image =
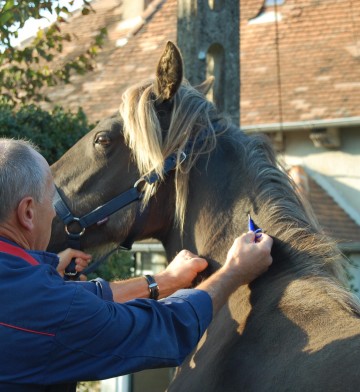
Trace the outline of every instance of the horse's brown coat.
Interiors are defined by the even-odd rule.
[[[287,176],[277,168],[271,147],[263,138],[246,136],[222,119],[222,130],[215,135],[209,132],[212,142],[203,149],[201,156],[196,148],[188,166],[179,164],[176,172],[165,177],[141,214],[140,205],[134,204],[113,215],[105,225],[89,229],[84,236],[84,246],[97,246],[113,242],[119,242],[130,236],[139,239],[153,237],[162,240],[170,260],[179,249],[186,248],[208,258],[210,263],[209,274],[225,259],[227,250],[235,237],[246,230],[246,215],[250,211],[256,223],[274,237],[273,267],[249,286],[239,288],[216,317],[198,346],[179,369],[168,391],[188,392],[193,391],[255,391],[355,391],[359,390],[360,327],[358,302],[341,285],[342,260],[334,244],[321,234],[312,217],[303,205]],[[61,188],[73,212],[82,215],[132,186],[139,176],[139,170],[123,138],[123,130],[133,149],[137,148],[136,120],[114,117],[102,122],[71,149],[52,168],[57,185]],[[199,105],[208,113],[198,112],[190,134],[173,135],[176,119],[167,111],[176,109],[181,97],[194,95],[198,103],[199,96],[189,85],[183,85],[174,91],[173,86],[180,86],[182,71],[177,63],[173,70],[168,60],[180,56],[175,45],[166,48],[166,61],[160,59],[156,87],[150,83],[136,91],[140,100],[143,91],[162,96],[163,100],[141,101],[154,107],[147,112],[151,118],[150,110],[163,111],[156,126],[162,126],[162,133],[157,128],[151,141],[165,158],[171,148],[171,136],[182,146],[209,127],[208,121],[222,118],[212,107]],[[175,220],[175,201],[184,188],[187,199],[183,215],[179,214],[179,225]],[[54,222],[53,248],[65,246],[61,238],[61,224]],[[110,145],[102,145],[100,135],[105,135],[111,139]],[[123,113],[137,113],[130,104]],[[135,157],[148,152],[144,150],[133,153]],[[146,131],[152,133],[151,124],[147,124]],[[140,172],[147,167],[139,164]],[[165,94],[158,90],[167,89]]]

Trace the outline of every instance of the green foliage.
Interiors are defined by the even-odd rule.
[[[54,163],[57,160],[78,140],[92,128],[92,125],[88,123],[86,116],[80,108],[76,114],[64,110],[62,107],[57,107],[51,112],[45,111],[34,105],[26,105],[22,106],[18,109],[14,109],[11,105],[0,105],[0,136],[6,137],[26,139],[30,140],[40,147],[41,152],[50,164]]]
[[[0,105],[0,137],[8,137],[18,139],[27,139],[39,146],[41,152],[50,164],[56,161],[85,134],[94,126],[88,123],[86,116],[80,108],[75,114],[60,107],[56,107],[52,112],[48,112],[34,105],[24,105],[16,109],[10,105],[3,105]],[[133,258],[130,252],[122,251],[118,251],[101,264],[97,270],[93,273],[88,275],[88,279],[92,279],[96,277],[101,277],[106,280],[122,279],[131,277],[134,264]],[[95,254],[94,260],[98,259]]]
[[[64,44],[71,41],[74,37],[68,33],[63,33],[62,29],[74,1],[68,1],[63,7],[58,0],[34,0],[30,1],[16,0],[0,0],[0,136],[5,137],[28,139],[38,145],[42,153],[50,165],[56,161],[87,132],[93,125],[89,124],[84,113],[81,108],[75,114],[56,106],[50,113],[35,105],[29,104],[48,100],[44,91],[46,87],[53,86],[61,82],[69,83],[72,74],[84,74],[94,68],[96,55],[102,47],[107,35],[106,27],[99,30],[90,46],[76,56],[71,58],[66,57],[61,59],[61,66],[55,60],[57,55],[62,53]],[[100,276],[106,279],[123,279],[131,276],[131,269],[133,265],[133,258],[129,252],[120,252],[111,257],[98,268],[89,278]],[[39,31],[33,41],[25,47],[14,47],[12,43],[14,38],[18,38],[18,30],[23,27],[26,21],[32,18],[37,20],[50,13],[55,13],[57,18],[55,23],[44,30]],[[84,4],[81,11],[84,17],[94,12],[89,0],[83,0]]]
[[[101,386],[100,381],[90,381],[88,382],[81,382],[77,384],[77,388],[76,391],[79,392],[101,392]]]
[[[89,280],[100,277],[108,281],[113,280],[126,279],[131,277],[134,265],[134,259],[131,253],[127,251],[119,251],[111,256],[101,264],[99,266],[95,272],[88,275]],[[94,260],[98,258],[95,255]]]
[[[74,1],[69,1],[67,6],[60,6],[59,0],[34,0],[29,2],[21,0],[0,0],[0,44],[3,49],[0,53],[0,103],[8,103],[14,106],[20,103],[37,102],[48,99],[43,91],[43,87],[56,85],[60,82],[69,83],[71,73],[83,74],[94,69],[94,59],[101,48],[107,35],[106,28],[100,29],[89,47],[75,58],[67,59],[61,65],[55,65],[53,61],[55,54],[63,52],[63,44],[72,40],[73,36],[67,33],[62,33],[61,27],[66,21],[65,17],[70,14],[69,8]],[[55,13],[57,17],[57,21],[45,30],[40,30],[34,40],[24,48],[13,47],[12,38],[18,37],[18,29],[24,26],[25,22],[30,18],[41,19],[46,12]],[[84,0],[84,5],[82,9],[82,14],[87,15],[94,11],[88,1]]]

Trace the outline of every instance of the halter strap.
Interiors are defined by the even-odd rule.
[[[203,143],[207,136],[209,130],[205,129],[201,133],[195,140],[189,140],[183,150],[172,153],[168,157],[164,159],[164,163],[162,175],[160,175],[154,171],[142,177],[135,182],[134,186],[109,201],[86,214],[81,217],[74,216],[62,198],[57,188],[54,200],[54,207],[58,216],[64,223],[68,241],[68,245],[76,249],[81,249],[80,241],[81,237],[85,232],[86,228],[102,221],[114,213],[120,210],[130,204],[141,199],[143,195],[142,187],[139,185],[144,182],[151,184],[155,183],[175,169],[178,163],[183,163],[192,150]],[[70,275],[74,276],[78,275],[74,269],[75,264],[73,260],[66,270],[64,275]],[[119,247],[125,249],[130,250],[133,242],[133,238],[127,238]],[[68,227],[72,223],[76,223],[79,227],[79,232],[71,232]],[[213,125],[216,133],[219,128],[218,120],[214,120]]]
[[[152,184],[161,178],[154,171],[148,175],[139,179],[134,185],[133,187],[124,192],[86,214],[81,217],[75,217],[70,210],[62,198],[57,188],[54,200],[54,205],[57,215],[61,218],[65,225],[65,229],[69,239],[77,240],[81,237],[87,227],[99,222],[105,218],[120,210],[133,202],[141,199],[143,192],[138,188],[142,181]],[[163,174],[164,176],[176,167],[177,158],[177,154],[173,154],[165,159]],[[68,230],[68,226],[75,222],[79,225],[81,230],[77,233],[73,233]],[[186,159],[186,154],[181,152],[181,163]]]
[[[8,243],[0,240],[0,252],[1,252],[13,255],[19,257],[27,262],[33,266],[41,264],[38,261],[21,248]]]
[[[66,227],[71,223],[76,222],[79,224],[82,230],[96,223],[118,211],[134,201],[141,199],[141,192],[135,187],[134,187],[112,199],[111,200],[79,218],[74,216],[61,197],[57,188],[54,200],[54,206],[57,214],[63,221]],[[82,235],[83,231],[79,233],[72,233],[67,231],[68,236],[76,239]]]

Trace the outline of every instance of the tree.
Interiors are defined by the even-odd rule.
[[[55,67],[51,64],[55,54],[62,52],[64,42],[69,42],[74,38],[71,34],[62,32],[61,28],[66,22],[66,16],[70,14],[70,8],[75,1],[68,1],[64,6],[60,0],[35,0],[31,1],[15,0],[0,0],[0,45],[2,49],[0,53],[0,103],[8,103],[14,106],[20,103],[39,102],[43,100],[48,100],[46,96],[42,91],[43,87],[56,85],[60,82],[69,83],[72,72],[82,74],[94,68],[94,59],[101,47],[107,34],[106,28],[101,29],[88,49],[83,53],[72,59],[67,60],[62,66]],[[24,26],[25,22],[31,18],[38,20],[45,16],[47,11],[56,15],[56,21],[45,30],[40,30],[32,42],[23,48],[13,46],[12,39],[18,37],[18,30]],[[83,0],[82,13],[84,17],[94,11],[89,0]]]
[[[54,163],[58,159],[80,138],[87,133],[95,124],[89,124],[83,111],[80,108],[75,114],[60,107],[55,107],[50,113],[34,105],[22,105],[16,109],[9,105],[4,104],[0,106],[0,136],[18,139],[23,138],[32,140],[40,149],[40,151],[50,164]],[[89,279],[99,276],[107,280],[128,278],[132,276],[134,264],[134,259],[130,252],[124,251],[118,251],[104,260],[93,273],[89,274]],[[94,260],[98,260],[102,254],[94,255]]]
[[[71,73],[83,74],[93,69],[96,55],[101,48],[107,33],[105,28],[101,29],[88,49],[78,56],[67,61],[60,67],[55,67],[53,61],[55,55],[62,52],[64,43],[71,41],[73,37],[62,30],[74,1],[48,0],[0,0],[0,122],[1,136],[30,139],[40,147],[40,151],[51,165],[55,161],[94,125],[88,123],[84,112],[79,108],[78,113],[73,113],[56,106],[50,113],[31,103],[48,99],[42,91],[43,87],[55,85],[60,82],[70,83]],[[119,252],[100,265],[91,277],[100,276],[108,279],[131,277],[133,262],[131,254],[127,252]],[[45,30],[39,31],[33,41],[25,47],[14,47],[12,39],[18,37],[18,31],[30,18],[41,19],[47,11],[56,15],[56,21]],[[94,11],[89,0],[83,0],[83,5],[81,11],[84,17]]]
[[[35,144],[39,146],[41,152],[50,164],[54,163],[58,159],[73,145],[95,125],[89,123],[85,114],[80,108],[74,113],[57,106],[50,112],[46,111],[35,105],[21,105],[18,109],[6,104],[0,106],[0,135],[11,138],[19,139],[19,138],[32,140]]]

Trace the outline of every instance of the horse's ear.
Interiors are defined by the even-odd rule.
[[[182,57],[179,50],[173,42],[168,41],[166,45],[165,49],[159,61],[156,72],[155,94],[160,101],[170,100],[175,94],[179,88],[181,84],[183,77],[183,64]]]
[[[214,85],[215,77],[213,76],[209,76],[206,80],[201,83],[200,85],[194,86],[195,89],[204,95],[206,95]]]

